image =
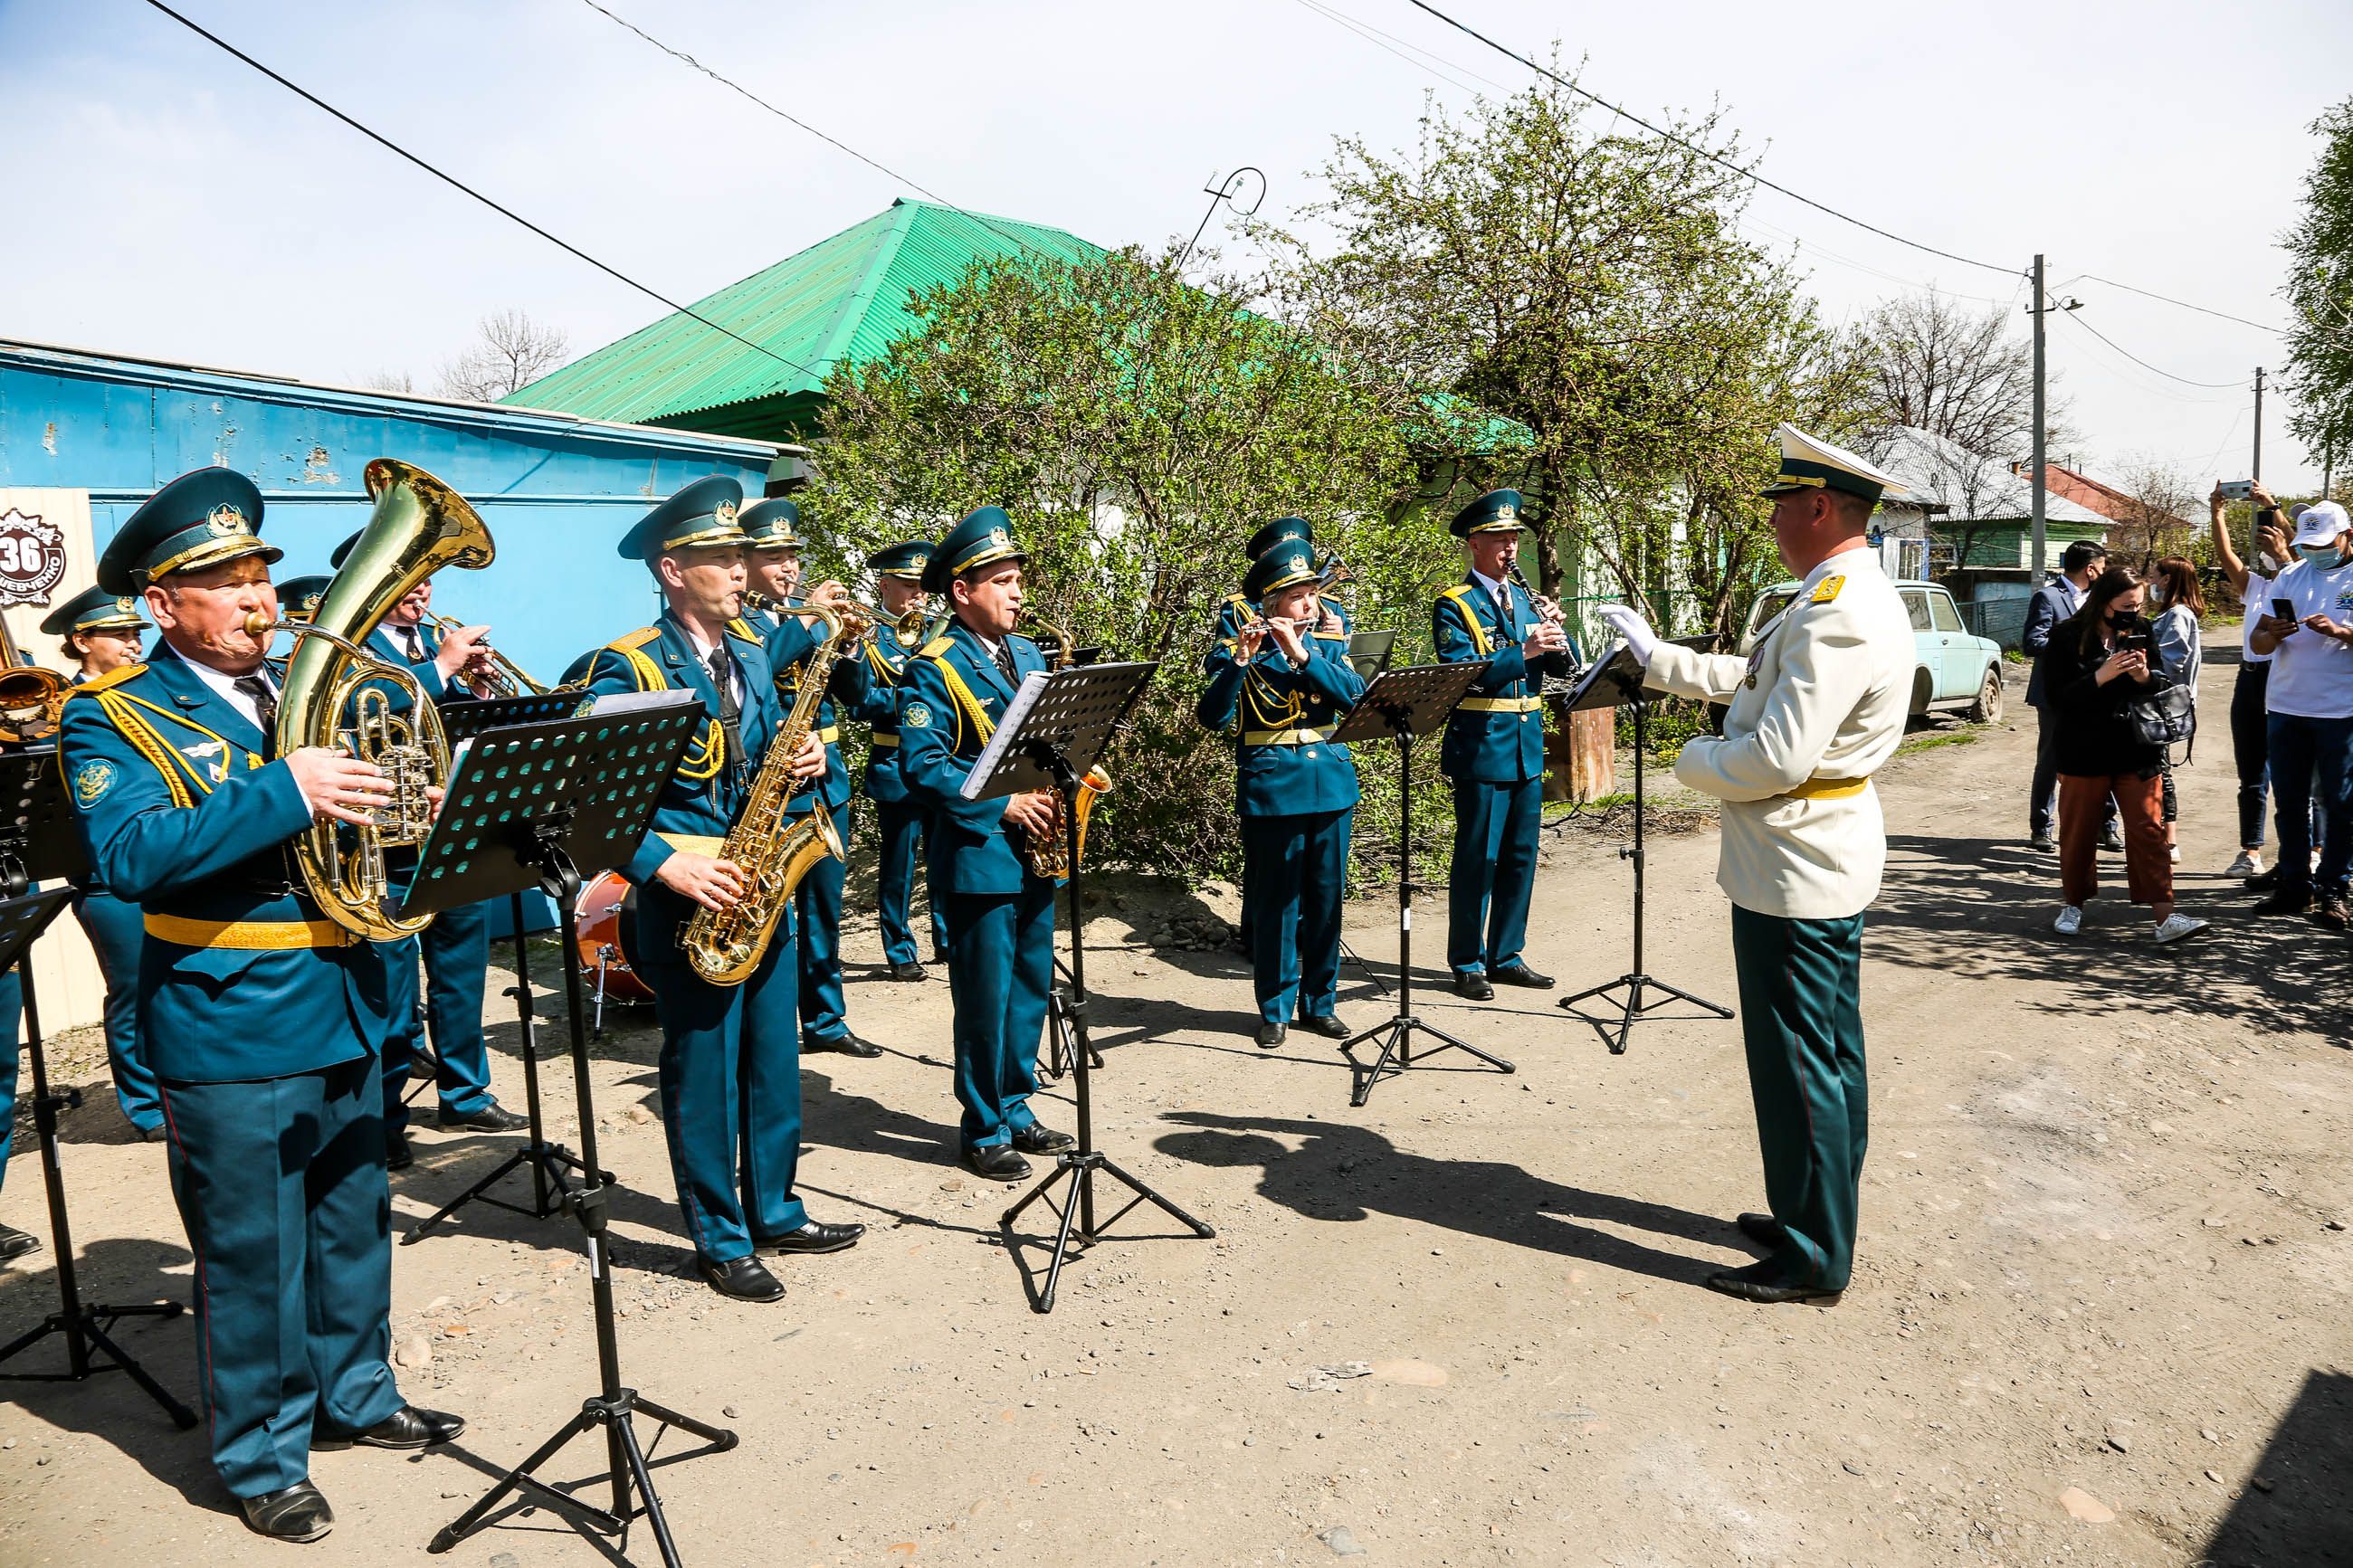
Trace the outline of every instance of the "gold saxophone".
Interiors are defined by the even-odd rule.
[[[1052,791],[1054,814],[1050,832],[1030,837],[1026,857],[1032,873],[1044,879],[1061,879],[1071,876],[1071,852],[1064,812],[1075,810],[1078,849],[1082,858],[1087,826],[1096,798],[1113,788],[1113,779],[1099,764],[1082,777],[1075,805],[1066,801],[1060,789]],[[1070,667],[1077,647],[1066,628],[1026,611],[1023,617],[1046,632],[1056,646],[1053,668],[1058,670]]]
[[[402,917],[392,896],[385,850],[420,846],[430,833],[435,811],[426,792],[446,783],[450,766],[448,745],[434,704],[406,664],[384,662],[363,646],[381,621],[414,587],[445,567],[480,568],[493,560],[494,545],[476,509],[434,476],[406,462],[380,458],[367,463],[364,479],[375,505],[361,538],[307,622],[274,622],[257,613],[244,626],[257,639],[280,630],[297,636],[280,697],[274,740],[277,756],[307,747],[340,748],[383,769],[394,796],[360,828],[321,816],[293,842],[296,868],[324,915],[368,941],[395,942],[423,931],[433,916]],[[402,688],[410,703],[406,712],[395,710],[386,685]]]
[[[741,985],[757,968],[802,878],[827,856],[847,860],[845,847],[824,805],[796,821],[785,810],[799,782],[791,777],[791,764],[810,734],[835,664],[863,633],[864,623],[818,605],[771,605],[779,615],[818,618],[827,634],[802,673],[796,702],[783,728],[772,741],[748,798],[718,854],[741,868],[751,885],[745,898],[723,912],[698,907],[682,935],[691,965],[701,979],[714,985]]]

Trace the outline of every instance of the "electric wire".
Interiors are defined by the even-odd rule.
[[[378,132],[160,0],[145,0],[154,9],[413,165],[627,286],[700,324],[799,373],[822,379],[821,373],[735,332],[564,239]]]

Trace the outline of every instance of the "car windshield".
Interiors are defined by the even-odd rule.
[[[1752,614],[1750,627],[1752,632],[1759,630],[1788,606],[1798,590],[1793,586],[1769,590],[1760,596]]]

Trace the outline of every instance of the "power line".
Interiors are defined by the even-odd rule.
[[[560,237],[385,137],[159,0],[146,0],[147,4],[273,81],[407,162],[552,244],[634,289],[706,327],[804,374],[821,377],[818,372],[732,331]]]
[[[2015,275],[2020,268],[1989,263],[1916,241],[1810,198],[1646,120],[1582,88],[1576,82],[1475,29],[1424,0],[1410,0],[1411,5],[1511,59],[1589,101],[1764,188],[1772,190],[1834,218],[1920,251],[2007,276]]]
[[[2085,273],[2070,281],[2087,280],[2113,287],[2180,308],[2252,327],[2276,336],[2282,335],[2279,329],[2244,318],[2171,298],[2100,276]]]
[[[981,215],[964,207],[827,132],[785,110],[682,50],[662,41],[596,0],[582,0],[583,4],[659,50],[677,59],[772,114],[892,180],[983,226],[1025,252],[1043,259],[1055,259]]]
[[[2217,383],[2200,381],[2178,375],[2143,360],[2105,335],[2088,322],[2076,318],[2075,323],[2108,347],[2141,367],[2167,379],[2192,387],[2218,390],[2238,390],[2249,384],[2242,381]]]
[[[1477,89],[1448,73],[1455,70],[1504,92],[1510,91],[1506,85],[1415,45],[1315,0],[1295,0],[1303,7],[1335,23],[1418,69],[1430,72],[1462,90],[1476,93]]]

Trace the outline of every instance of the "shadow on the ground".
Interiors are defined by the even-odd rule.
[[[1723,1219],[1638,1199],[1586,1191],[1535,1177],[1515,1164],[1431,1158],[1403,1152],[1384,1135],[1363,1127],[1308,1121],[1183,1112],[1168,1119],[1198,1130],[1164,1135],[1153,1145],[1163,1153],[1208,1166],[1261,1166],[1259,1194],[1310,1219],[1352,1223],[1379,1213],[1693,1287],[1728,1263],[1725,1253],[1740,1247],[1738,1234]],[[1649,1247],[1578,1221],[1599,1221],[1718,1250],[1712,1258]],[[1295,1152],[1277,1135],[1304,1138]]]
[[[2344,1482],[2353,1472],[2353,1373],[2313,1372],[2276,1428],[2252,1473],[2265,1484],[2246,1487],[2207,1543],[2203,1559],[2217,1568],[2252,1568],[2258,1564],[2316,1564],[2353,1563],[2353,1498]]]

